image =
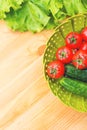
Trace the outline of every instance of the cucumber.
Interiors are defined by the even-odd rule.
[[[87,97],[87,83],[82,82],[74,79],[63,77],[60,81],[60,85],[66,89],[68,91],[73,93],[74,94],[85,97],[86,99]]]
[[[87,82],[87,69],[81,70],[78,69],[72,65],[69,64],[65,66],[65,75],[72,78],[77,79],[81,81]]]

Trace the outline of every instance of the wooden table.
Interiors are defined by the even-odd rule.
[[[43,62],[42,64],[43,56],[43,51],[45,47],[45,45],[50,36],[52,35],[54,31],[44,31],[40,33],[34,34],[33,34],[29,32],[21,33],[17,32],[13,32],[9,29],[7,27],[5,23],[1,21],[0,24],[0,130],[87,130],[87,113],[80,113],[64,105],[58,98],[53,95],[46,81],[45,80],[43,72]]]

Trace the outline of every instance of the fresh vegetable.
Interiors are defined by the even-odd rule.
[[[61,0],[20,0],[17,2],[17,0],[14,0],[14,2],[12,0],[11,0],[8,1],[3,1],[1,2],[0,0],[0,6],[1,6],[0,10],[1,16],[0,14],[0,18],[5,20],[8,26],[14,30],[18,30],[22,32],[25,31],[29,30],[30,31],[35,32],[39,32],[44,29],[50,29],[55,27],[58,23],[58,19],[60,20],[64,19],[66,15],[63,11],[62,8],[63,8],[63,4]],[[11,1],[14,3],[15,3],[15,1],[19,4],[18,8],[14,9],[12,5],[10,10],[10,6],[9,7],[8,5],[10,5],[10,2]],[[6,7],[6,10],[2,7],[6,6],[6,4],[8,8],[8,10]],[[2,4],[3,2],[3,6]]]
[[[86,68],[81,70],[76,68],[77,67],[73,66],[72,61],[70,61],[72,62],[66,65],[65,63],[65,72],[62,78],[56,80],[49,77],[48,76],[45,69],[45,76],[53,93],[61,99],[61,101],[68,106],[72,107],[80,112],[87,112],[87,97],[85,99],[84,96],[84,82],[87,88],[87,81],[86,76],[87,66]],[[59,26],[57,27],[56,31],[52,36],[47,43],[47,46],[44,57],[44,68],[48,68],[47,67],[48,62],[52,61],[52,60],[56,59],[56,53],[57,49],[63,46],[65,46],[65,42],[64,42],[66,35],[68,35],[68,33],[72,32],[72,28],[73,30],[73,32],[79,32],[81,35],[80,31],[81,32],[85,25],[86,27],[87,23],[87,14],[80,14],[78,15],[73,17],[69,19]],[[60,85],[60,80],[67,77],[68,78],[70,78],[71,79],[67,81],[66,85],[70,83],[70,87],[72,87],[73,83],[69,82],[69,81],[73,80],[77,81],[78,80],[78,82],[77,84],[74,84],[74,92],[78,90],[80,86],[80,90],[81,95],[80,95],[77,93],[74,94],[74,93],[70,91],[63,87],[63,85]],[[75,55],[78,51],[82,50],[79,48],[75,48],[76,52],[72,55]],[[70,65],[68,69],[68,73],[67,75],[67,70],[66,66],[67,66]],[[82,39],[82,43],[80,44],[82,44],[87,41],[84,41]],[[78,78],[79,76],[79,79],[75,79],[76,77]],[[77,87],[78,84],[78,89],[76,89]],[[72,68],[70,67],[74,67],[74,69]],[[83,80],[83,82],[80,81],[81,80]],[[81,87],[80,85],[82,83],[82,85]],[[71,74],[70,76],[68,75]],[[63,38],[64,40],[62,40]],[[84,80],[85,78],[85,82]],[[87,95],[87,93],[85,94]],[[70,3],[69,4],[70,6]],[[82,90],[81,88],[82,87]],[[71,91],[71,88],[70,89]]]
[[[85,8],[87,8],[87,0],[81,0],[81,1]]]
[[[64,87],[64,88],[70,92],[72,92],[74,94],[85,97],[87,98],[87,83],[86,83],[76,80],[70,78],[66,78],[64,76],[60,81],[60,85]]]
[[[83,40],[86,41],[87,41],[87,27],[85,27],[82,31],[81,33],[82,37]]]
[[[73,73],[76,73],[75,78],[80,79],[78,75],[79,74],[82,79],[82,81],[85,81],[85,79],[83,79],[85,73],[83,70],[82,76],[80,74],[83,69],[87,69],[87,49],[86,51],[87,45],[85,44],[87,44],[83,39],[82,41],[82,37],[81,34],[79,34],[75,32],[72,32],[68,34],[65,39],[66,45],[66,46],[59,47],[57,50],[55,55],[56,61],[50,62],[48,65],[47,72],[49,77],[54,78],[56,79],[61,77],[65,75],[69,75],[67,72],[68,71],[66,67],[65,72],[64,74],[64,66],[65,68],[64,64],[68,64],[70,63],[74,65],[75,66],[71,67],[71,71],[70,76],[71,74],[72,76],[70,77],[74,77],[74,75],[72,73],[72,71],[76,71],[74,72]],[[54,64],[58,64],[56,63],[61,64],[62,62],[63,66],[62,64],[60,71],[61,69],[61,73],[58,73],[57,68],[59,66]],[[79,70],[77,69],[81,69],[82,70]],[[70,68],[69,66],[68,68]],[[70,72],[70,69],[69,70]]]
[[[63,0],[64,6],[68,15],[70,16],[78,13],[78,12],[81,13],[86,12],[87,7],[84,5],[87,5],[87,1],[85,0],[86,1],[82,0],[69,0],[71,1],[67,0]]]
[[[87,42],[83,42],[83,45],[82,43],[80,49],[82,50],[86,50],[87,52]]]
[[[0,19],[1,19],[5,20],[9,27],[13,29],[13,30],[26,31],[28,30],[34,32],[39,32],[44,29],[52,29],[56,26],[63,20],[68,16],[72,16],[76,14],[83,13],[87,11],[87,1],[81,0],[70,0],[72,1],[66,0],[0,0]]]
[[[79,49],[77,49],[72,49],[73,56],[78,50]]]
[[[58,48],[57,52],[56,53],[56,58],[66,64],[70,62],[72,59],[73,54],[71,49],[65,46],[64,47]]]
[[[13,9],[15,11],[21,8],[22,8],[22,3],[23,3],[27,0],[0,0],[0,19],[2,19],[6,18],[6,16],[7,14],[5,13],[11,13],[11,10],[9,9]]]
[[[71,78],[77,79],[81,81],[87,82],[87,69],[82,70],[78,69],[72,65],[71,64],[67,64],[65,67],[65,75]]]
[[[76,68],[81,69],[85,69],[87,66],[87,52],[83,50],[79,50],[78,53],[77,51],[75,55],[74,55],[72,59],[72,63]]]
[[[82,38],[81,35],[76,32],[72,32],[68,34],[65,39],[66,45],[71,48],[74,49],[80,48],[82,42]]]
[[[63,63],[60,61],[55,60],[55,61],[50,62],[48,65],[47,69],[47,73],[49,76],[50,77],[56,79],[62,77],[64,74],[65,69]]]
[[[25,31],[29,30],[34,32],[38,31],[36,32],[40,32],[47,24],[50,19],[50,17],[46,15],[44,11],[42,10],[32,2],[30,1],[24,3],[22,8],[21,8],[16,11],[15,12],[12,8],[11,11],[11,12],[6,15],[5,21],[7,22],[8,26],[9,26],[14,30],[18,30],[22,32]]]

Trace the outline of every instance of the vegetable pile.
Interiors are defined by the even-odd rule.
[[[56,57],[56,60],[49,63],[47,68],[47,72],[48,74],[51,78],[55,78],[56,79],[61,77],[65,75],[63,74],[67,74],[63,71],[67,71],[69,70],[65,70],[64,65],[69,64],[70,64],[76,67],[76,70],[74,68],[74,72],[77,71],[79,69],[87,69],[87,27],[85,27],[80,34],[76,32],[71,32],[67,35],[65,39],[65,43],[66,45],[61,47],[57,49],[55,57]],[[74,78],[78,78],[78,74],[77,77]]]
[[[1,19],[5,20],[8,26],[14,30],[18,30],[22,32],[28,30],[34,32],[39,32],[44,29],[51,29],[57,26],[60,21],[65,19],[67,16],[71,16],[75,14],[82,13],[86,12],[87,10],[87,1],[85,0],[0,0],[0,19]]]
[[[70,32],[65,38],[65,46],[59,47],[56,52],[55,56],[55,60],[52,61],[48,63],[46,70],[47,75],[51,78],[56,80],[59,79],[59,84],[68,91],[72,93],[77,95],[82,96],[85,98],[87,98],[87,27],[85,27],[80,33],[76,32]]]
[[[83,13],[85,14],[79,14],[66,19],[62,24],[57,27],[54,33],[50,38],[47,43],[47,44],[43,59],[44,67],[44,71],[45,77],[48,83],[50,88],[55,96],[57,96],[62,102],[68,106],[73,108],[80,112],[87,112],[87,13]],[[51,76],[49,73],[48,75],[48,71],[50,73],[51,71]],[[53,73],[54,75],[52,78]],[[54,63],[55,60],[55,65]],[[51,65],[52,62],[52,67]],[[62,66],[62,70],[61,68]]]

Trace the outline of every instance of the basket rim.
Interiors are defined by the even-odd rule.
[[[82,16],[86,16],[87,14],[87,12],[83,13],[80,13],[67,18],[62,21],[54,30],[57,31],[58,29],[59,28],[65,23],[70,20],[71,20],[76,17]]]

